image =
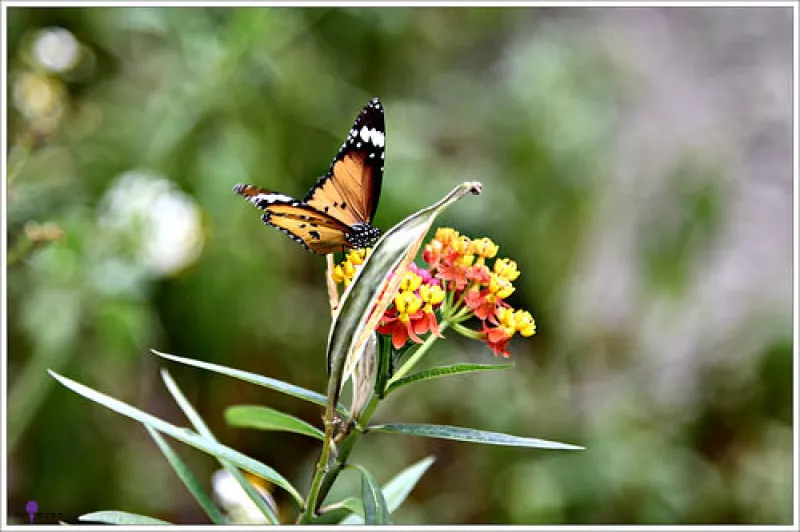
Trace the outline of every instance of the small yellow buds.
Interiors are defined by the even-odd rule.
[[[399,289],[402,291],[407,291],[414,292],[419,288],[422,283],[422,277],[410,270],[406,272],[406,273],[402,281],[401,281]]]
[[[535,322],[532,316],[528,311],[522,310],[517,310],[514,314],[514,320],[516,329],[522,336],[527,337],[532,336],[536,331],[536,327]]]
[[[511,295],[514,292],[515,288],[510,281],[502,277],[495,273],[491,273],[490,276],[489,289],[490,293],[495,294],[498,298],[504,299]]]
[[[345,286],[348,286],[355,276],[357,269],[356,267],[362,265],[371,251],[370,248],[349,251],[346,256],[344,261],[334,267],[331,273],[331,277],[334,282],[338,284],[344,283]]]
[[[446,295],[443,289],[438,285],[431,285],[425,284],[420,287],[419,292],[420,298],[425,304],[424,312],[429,313],[433,313],[433,306],[442,302]]]
[[[395,307],[399,313],[398,319],[403,322],[409,322],[409,314],[413,314],[420,310],[422,306],[422,300],[412,291],[401,291],[395,296],[394,301]]]
[[[441,243],[446,247],[453,245],[454,243],[460,236],[458,232],[451,228],[438,228],[435,235],[435,240]]]
[[[505,258],[495,260],[493,269],[497,275],[509,281],[513,281],[517,279],[520,274],[515,261]]]
[[[528,337],[533,335],[536,331],[535,321],[530,313],[524,310],[515,310],[509,307],[503,307],[497,309],[496,315],[499,322],[499,327],[503,330],[507,337],[511,337],[515,332],[519,332],[523,336]]]
[[[477,239],[471,241],[471,247],[470,252],[479,256],[478,262],[483,264],[483,259],[492,258],[497,254],[499,247],[490,239],[485,237]]]
[[[364,249],[357,249],[349,251],[347,255],[347,261],[356,266],[362,265],[364,261],[371,251],[371,248]]]
[[[499,307],[496,312],[496,316],[499,323],[499,328],[501,328],[507,337],[512,337],[516,329],[514,315],[514,309],[506,307]]]

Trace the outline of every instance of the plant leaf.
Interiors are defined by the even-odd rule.
[[[329,374],[328,398],[336,402],[343,382],[355,366],[362,347],[393,298],[402,279],[417,253],[424,237],[439,213],[468,192],[480,193],[481,185],[476,182],[465,182],[454,189],[440,201],[411,215],[386,232],[376,244],[373,250],[355,276],[352,283],[345,289],[329,333],[327,356]],[[392,278],[387,281],[389,272],[393,272]]]
[[[81,521],[89,521],[117,525],[171,525],[172,523],[151,517],[122,511],[110,510],[98,511],[82,515],[78,519]]]
[[[363,504],[361,500],[355,497],[348,497],[339,502],[328,505],[322,509],[320,515],[313,520],[311,524],[317,525],[330,524],[345,524],[344,520],[354,517],[358,519],[357,524],[364,524],[363,518],[364,510]]]
[[[250,483],[236,466],[227,460],[217,457],[220,464],[240,486],[248,497],[271,524],[280,524],[274,505],[270,505],[256,488]],[[200,416],[192,406],[169,373],[166,369],[161,369],[161,375],[166,387],[197,432],[203,437],[210,441],[217,443],[217,439]]]
[[[453,375],[489,370],[506,369],[515,365],[513,363],[503,364],[477,364],[461,363],[445,366],[435,367],[412,374],[396,381],[389,386],[386,391],[387,395],[396,389],[416,381],[428,380]]]
[[[243,428],[250,428],[262,430],[271,430],[286,431],[306,435],[324,441],[324,433],[319,429],[296,417],[264,406],[246,405],[237,405],[225,409],[225,420],[232,426]]]
[[[362,466],[354,465],[354,467],[360,470],[362,474],[362,497],[364,509],[364,518],[365,524],[372,525],[382,525],[389,524],[389,513],[382,489],[373,475],[367,469]]]
[[[400,433],[417,436],[505,446],[525,447],[566,450],[583,450],[583,447],[574,445],[539,439],[522,437],[501,433],[445,425],[425,424],[404,424],[388,424],[369,427],[369,430],[393,433]]]
[[[159,431],[216,457],[228,460],[237,466],[280,486],[293,496],[298,503],[302,505],[303,498],[290,483],[272,468],[229,447],[209,440],[185,427],[179,427],[147,413],[50,370],[47,371],[64,386],[81,395],[108,408],[151,427]]]
[[[178,356],[150,349],[152,353],[160,357],[187,365],[192,366],[222,374],[274,390],[325,407],[328,403],[325,395],[276,379],[241,370],[230,368],[220,365]],[[338,404],[337,411],[349,418],[349,413],[343,405]]]
[[[171,447],[158,432],[149,426],[144,425],[148,432],[188,490],[202,508],[206,514],[214,524],[222,525],[227,524],[227,520],[220,509],[215,505],[210,495],[206,493],[191,471]]]
[[[429,456],[404,469],[386,484],[382,488],[383,493],[386,501],[388,510],[390,514],[394,513],[402,504],[416,485],[422,476],[433,463],[435,460],[433,456]],[[349,516],[340,522],[340,524],[364,524],[363,512],[357,512],[353,511]]]

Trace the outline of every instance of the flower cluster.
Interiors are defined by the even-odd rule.
[[[439,228],[433,239],[425,246],[422,256],[429,268],[421,268],[415,264],[407,271],[393,300],[376,328],[379,333],[391,336],[394,347],[399,350],[409,340],[421,344],[419,335],[429,332],[440,337],[440,320],[460,333],[486,342],[496,356],[510,357],[506,349],[511,338],[517,333],[526,337],[535,334],[535,322],[529,311],[513,309],[505,300],[516,290],[512,283],[521,275],[515,262],[506,258],[495,259],[490,268],[486,260],[494,259],[500,248],[488,238],[471,239],[450,228]],[[350,251],[343,262],[334,268],[331,276],[335,282],[349,284],[369,251]],[[482,322],[479,332],[469,329],[460,324],[473,317],[477,318]]]
[[[412,264],[400,284],[398,292],[394,297],[393,302],[384,314],[377,328],[378,333],[391,336],[393,345],[397,350],[404,345],[409,338],[416,343],[422,343],[419,335],[430,331],[437,336],[441,337],[435,312],[441,305],[446,295],[439,280],[434,278],[428,271]]]

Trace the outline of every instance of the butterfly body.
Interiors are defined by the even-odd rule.
[[[379,100],[375,98],[366,104],[356,119],[339,151],[333,159],[329,169],[308,192],[302,201],[285,194],[273,192],[252,185],[238,184],[233,190],[263,211],[262,220],[265,224],[279,229],[313,253],[326,254],[348,249],[369,247],[379,238],[380,230],[370,224],[377,208],[382,181],[385,147],[385,134],[383,108]]]

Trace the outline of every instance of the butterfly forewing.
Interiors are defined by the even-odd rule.
[[[320,179],[304,198],[304,202],[350,225],[371,222],[376,210],[381,188],[385,153],[385,127],[383,106],[376,97],[364,107],[354,122],[345,141],[332,162],[328,173]]]

